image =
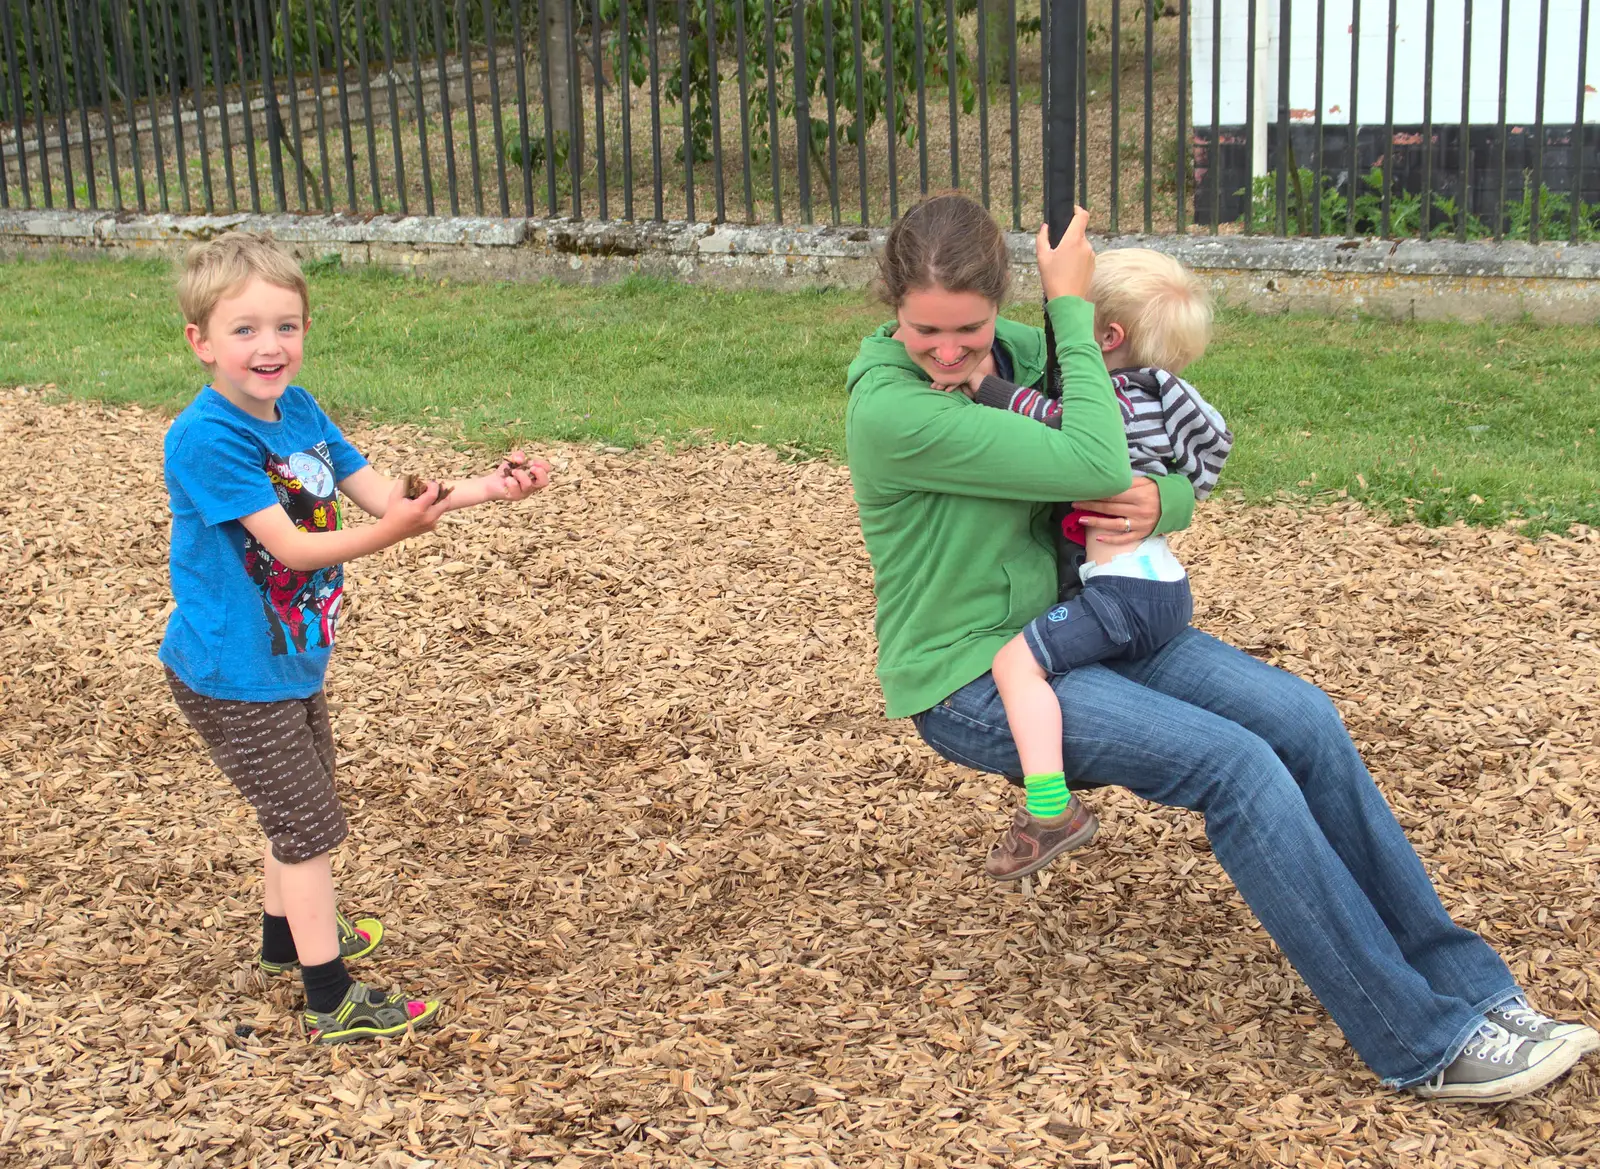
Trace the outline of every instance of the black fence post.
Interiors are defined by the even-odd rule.
[[[1473,0],[1465,0],[1463,41],[1462,88],[1457,166],[1458,180],[1458,200],[1456,232],[1458,242],[1466,242],[1468,238],[1469,197],[1471,185],[1470,160],[1470,98],[1472,43]],[[1585,54],[1580,51],[1580,71]]]
[[[624,192],[624,219],[634,221],[634,207],[631,109],[632,69],[629,24],[629,3],[619,4],[619,24],[618,35],[620,62],[618,77],[622,146],[622,172]]]
[[[112,21],[112,51],[122,90],[124,117],[127,121],[131,161],[135,186],[135,201],[140,213],[148,210],[142,155],[139,142],[137,109],[134,103],[135,84],[133,78],[133,53],[128,23],[130,5],[127,0],[115,0],[110,6],[109,14]],[[19,108],[16,124],[19,145],[23,127],[22,112]],[[26,12],[27,0],[20,7]]]
[[[797,137],[797,167],[801,222],[813,223],[811,202],[810,151],[812,138],[809,106],[808,55],[806,39],[806,10],[804,4],[796,4],[793,17],[791,56],[794,71],[793,84],[794,111]]]
[[[1499,93],[1497,139],[1498,165],[1498,191],[1495,213],[1493,238],[1497,243],[1504,238],[1507,215],[1506,199],[1507,193],[1507,148],[1508,144],[1507,99],[1510,0],[1502,0],[1499,34]]]
[[[303,137],[301,127],[298,91],[299,87],[294,65],[294,44],[292,32],[292,17],[289,0],[281,0],[280,13],[284,46],[283,55],[290,110],[289,134],[285,141],[285,147],[291,150],[296,168],[296,187],[300,208],[303,212],[309,208]]]
[[[111,103],[112,79],[110,74],[111,64],[107,55],[111,47],[106,41],[104,28],[101,21],[102,10],[98,2],[89,5],[85,14],[86,47],[89,51],[92,78],[98,90],[107,161],[108,176],[112,189],[115,209],[120,212],[124,210],[121,169],[117,151],[116,123],[113,116]]]
[[[24,109],[20,70],[15,52],[16,43],[11,18],[9,0],[5,4],[0,4],[0,36],[4,41],[6,71],[9,81],[10,104],[9,119],[15,128],[15,154],[19,170],[19,180],[23,208],[32,209],[32,199],[26,153]],[[0,145],[0,207],[10,206],[5,173],[9,164]],[[106,124],[110,130],[109,117]]]
[[[1537,66],[1534,167],[1531,179],[1531,203],[1528,240],[1538,244],[1540,236],[1540,217],[1543,180],[1544,130],[1544,115],[1547,61],[1549,0],[1541,0],[1540,9]],[[1574,214],[1577,208],[1580,193],[1575,191],[1573,200]],[[1586,46],[1579,45],[1579,53],[1586,52]]]
[[[1175,221],[1177,234],[1186,234],[1186,220],[1185,197],[1187,192],[1188,160],[1190,149],[1186,118],[1189,85],[1187,77],[1189,46],[1189,25],[1190,9],[1188,0],[1179,0],[1179,33],[1177,75],[1177,130],[1175,148]]]
[[[548,215],[553,218],[558,214],[555,148],[556,143],[553,116],[552,86],[550,64],[551,52],[545,3],[554,0],[539,0],[534,14],[537,23],[540,63],[540,88],[544,135],[544,154]],[[451,170],[452,214],[456,214],[454,196],[454,170]],[[446,134],[450,131],[446,120]]]
[[[230,210],[238,210],[238,203],[229,124],[230,120],[227,109],[225,59],[219,47],[219,19],[216,2],[207,2],[205,18],[210,38],[213,75],[213,88],[216,95],[224,167]]]
[[[144,86],[148,105],[151,128],[152,146],[160,210],[165,213],[170,210],[166,179],[164,151],[161,137],[154,69],[153,41],[147,24],[143,0],[136,0],[135,16],[140,36],[144,70]],[[41,108],[41,141],[43,136],[43,125]]]
[[[1422,239],[1429,239],[1432,233],[1434,136],[1433,113],[1433,70],[1435,35],[1435,0],[1427,0],[1425,20],[1425,65],[1424,69],[1423,142],[1424,151],[1419,233]]]
[[[1279,237],[1288,234],[1287,210],[1291,178],[1297,191],[1300,187],[1297,174],[1291,176],[1291,165],[1298,165],[1293,155],[1291,139],[1290,66],[1290,41],[1292,0],[1281,0],[1278,35],[1279,51],[1278,74],[1278,129],[1279,135],[1276,186],[1276,226]],[[1393,67],[1391,39],[1390,73],[1392,78]],[[1392,111],[1390,138],[1392,139]]]
[[[503,116],[499,84],[499,72],[495,35],[496,11],[490,0],[485,0],[482,6],[488,68],[488,80],[491,110],[491,123],[495,150],[500,212],[502,217],[509,217],[510,209]],[[402,212],[404,212],[404,177],[401,173],[396,179],[401,189]],[[395,134],[398,152],[399,129],[396,123]]]
[[[1380,236],[1387,239],[1391,233],[1391,207],[1394,165],[1394,131],[1395,65],[1398,0],[1389,0],[1388,16],[1386,28],[1385,129],[1381,186]]]
[[[204,67],[198,8],[194,0],[184,4],[185,54],[190,70],[190,100],[195,116],[196,139],[201,166],[202,184],[206,214],[216,213],[202,85]]]
[[[1245,135],[1246,157],[1244,190],[1245,208],[1243,226],[1244,234],[1248,235],[1254,232],[1255,207],[1254,202],[1255,196],[1254,149],[1258,116],[1264,116],[1265,112],[1256,109],[1257,0],[1249,0],[1247,7],[1245,90]]]
[[[1220,199],[1222,174],[1221,157],[1221,71],[1222,67],[1221,48],[1222,0],[1213,0],[1211,16],[1211,128],[1208,163],[1211,192],[1211,215],[1210,232],[1214,235],[1219,234],[1221,215]],[[1197,181],[1197,208],[1200,194]],[[1248,220],[1249,208],[1247,199],[1246,216]]]
[[[654,203],[654,220],[660,223],[664,218],[661,111],[660,104],[659,19],[658,0],[646,0],[648,63],[648,75],[651,116],[652,176]]]
[[[836,72],[834,14],[831,0],[824,0],[823,7],[824,86],[827,114],[828,174],[830,206],[832,223],[837,226],[840,221],[840,205],[838,185],[837,154]]]
[[[449,91],[449,79],[447,65],[447,27],[441,0],[431,0],[436,60],[436,70],[441,116],[441,130],[446,163],[446,178],[452,217],[460,215],[458,176],[455,157],[453,125]],[[547,146],[550,140],[548,122],[550,106],[549,95],[546,91],[543,102],[546,113]],[[550,214],[555,215],[555,184],[550,177]],[[350,148],[348,126],[345,127],[347,162]],[[543,43],[541,39],[541,66],[547,65]],[[342,81],[343,63],[341,59],[341,102],[346,89]],[[553,150],[547,150],[547,162],[553,158]],[[336,18],[333,26],[339,27]],[[541,8],[541,30],[543,22]]]
[[[986,5],[980,0],[977,6],[977,58],[976,62],[978,98],[981,201],[986,208],[990,207],[988,100],[989,75],[987,58],[989,50],[986,16]],[[1116,98],[1113,94],[1113,119],[1115,114]],[[1113,131],[1113,152],[1115,152],[1115,131]],[[1115,82],[1116,70],[1114,65],[1112,78]],[[1117,57],[1114,49],[1113,60]]]
[[[311,63],[320,168],[322,208],[327,213],[332,213],[334,208],[321,70],[321,46],[313,0],[305,0],[305,4]],[[419,124],[425,125],[420,74],[417,79],[417,107],[419,111]],[[431,190],[429,196],[429,214],[432,214]]]
[[[1153,232],[1153,105],[1154,9],[1156,0],[1144,0],[1144,92],[1143,115],[1144,124],[1142,165],[1143,173],[1143,229],[1146,234]]]
[[[1016,0],[1007,0],[1007,18],[1009,41],[1007,67],[1007,77],[1010,123],[1010,146],[1012,209],[1013,229],[1022,230],[1021,206],[1018,59],[1019,55],[1016,22]]]
[[[1359,90],[1361,19],[1361,3],[1357,0],[1353,6],[1351,23],[1350,82],[1347,146],[1347,211],[1346,236],[1353,237],[1356,233],[1356,209],[1361,181],[1359,166]]]
[[[379,0],[379,19],[382,30],[382,43],[391,132],[391,148],[395,170],[395,182],[401,215],[409,215],[407,188],[396,76],[396,61],[393,31],[393,15],[390,0]],[[292,57],[290,52],[289,75],[291,90],[291,117],[295,124],[294,134],[297,152],[300,148],[298,104],[292,96],[295,90]],[[423,110],[419,101],[417,111],[420,123]],[[305,194],[302,181],[301,198],[304,206]]]
[[[1109,195],[1110,211],[1109,231],[1114,235],[1120,231],[1120,171],[1121,167],[1120,148],[1120,88],[1121,54],[1120,31],[1121,17],[1120,0],[1112,0],[1110,58],[1111,56],[1110,87],[1111,102]]]
[[[605,88],[602,57],[603,47],[603,30],[599,5],[591,7],[591,46],[593,83],[595,110],[595,143],[597,191],[600,218],[604,221],[610,218],[608,207],[608,172],[605,130],[606,123],[603,98]],[[498,111],[498,99],[494,104]]]
[[[288,211],[282,155],[283,129],[278,115],[273,63],[271,57],[272,26],[270,16],[263,0],[256,0],[255,6],[256,32],[263,90],[264,112],[268,136],[269,160],[275,202],[280,213]],[[370,134],[371,120],[370,101],[364,110]]]
[[[1314,145],[1312,183],[1312,235],[1318,237],[1322,236],[1322,198],[1324,186],[1324,89],[1326,25],[1326,0],[1317,0],[1316,59],[1317,63],[1315,86]]]
[[[484,215],[484,204],[479,137],[477,127],[476,101],[472,80],[472,47],[466,1],[456,0],[457,50],[461,62],[464,111],[467,115],[469,160],[473,185],[474,209],[477,215]],[[574,171],[574,200],[578,199],[576,165]],[[572,28],[570,3],[568,9],[568,29]]]
[[[165,49],[164,57],[169,91],[176,161],[176,171],[180,189],[182,206],[185,213],[191,212],[192,206],[186,164],[186,150],[181,120],[180,99],[180,75],[174,45],[172,17],[168,5],[152,5],[152,10],[160,13],[162,37]],[[69,15],[76,0],[65,0],[64,8]],[[87,142],[87,127],[85,123],[84,132]],[[92,183],[92,168],[88,176]]]
[[[24,56],[33,94],[34,112],[37,131],[36,148],[44,206],[47,210],[53,208],[52,183],[49,166],[49,149],[45,114],[47,103],[45,91],[44,62],[45,54],[42,43],[42,28],[39,66],[34,65],[34,35],[32,27],[30,0],[23,0],[20,9]],[[20,110],[16,124],[19,141],[24,127]],[[130,88],[128,100],[131,108],[132,98]],[[130,44],[129,56],[134,55]]]
[[[531,143],[529,132],[525,47],[522,19],[522,0],[514,0],[512,10],[513,32],[513,45],[518,99],[520,163],[522,174],[524,213],[529,219],[534,217],[534,200],[532,184]],[[425,126],[425,117],[421,116],[420,79],[418,83],[419,99],[419,126]],[[625,68],[619,82],[625,94],[627,85]],[[429,215],[433,214],[431,189],[428,193]],[[424,174],[426,177],[426,153],[424,148]],[[622,5],[625,19],[626,5]]]
[[[234,74],[239,88],[241,116],[242,146],[245,158],[250,194],[250,209],[258,214],[261,210],[258,170],[249,84],[248,60],[244,46],[244,34],[245,24],[238,0],[232,0],[231,7],[232,24],[231,49]],[[341,120],[348,136],[350,122],[347,110]],[[219,13],[220,20],[226,30],[229,11]],[[202,159],[206,156],[205,144],[202,139],[199,144]],[[219,112],[226,113],[225,101],[219,101]],[[231,165],[231,151],[225,154]],[[217,0],[219,7],[223,0]]]
[[[1582,202],[1585,124],[1586,70],[1586,51],[1580,47],[1588,44],[1590,8],[1588,0],[1582,0],[1580,8],[1579,55],[1578,60],[1575,119],[1572,134],[1572,148],[1574,159],[1574,169],[1571,190],[1571,215],[1569,237],[1571,242],[1578,242],[1581,222],[1584,228],[1588,226],[1584,214],[1584,206]]]
[[[866,123],[864,115],[864,64],[862,0],[852,0],[853,79],[854,87],[853,132],[856,138],[858,179],[861,226],[868,226],[870,222],[869,187],[868,181]]]
[[[58,18],[54,0],[45,0],[45,13],[50,25],[50,68],[55,75],[57,125],[67,209],[76,208],[76,197],[68,125],[68,92],[63,58],[61,22]],[[153,112],[155,97],[152,91],[152,108]]]
[[[884,0],[883,9],[885,89],[885,111],[888,161],[889,217],[890,224],[898,219],[898,200],[896,150],[898,131],[898,116],[895,102],[897,82],[897,77],[894,65],[894,24],[892,0]]]
[[[768,128],[768,142],[775,222],[781,224],[783,220],[781,170],[781,155],[779,131],[779,104],[777,86],[776,44],[775,39],[776,20],[772,0],[766,0],[764,11],[765,50],[766,72]]]
[[[922,0],[914,0],[913,14],[914,26],[914,71],[916,79],[917,105],[917,134],[919,169],[919,194],[925,198],[929,192],[927,139],[925,22]]]
[[[385,209],[378,160],[374,124],[375,116],[371,85],[371,58],[368,46],[368,22],[363,0],[355,0],[354,15],[354,27],[362,107],[362,118],[366,137],[368,169],[371,183],[370,197],[373,210],[381,214]],[[276,100],[268,95],[269,132],[272,127],[272,118],[276,111]],[[278,165],[277,155],[274,151],[274,167]],[[276,171],[273,180],[277,182]]]
[[[957,55],[959,35],[955,0],[946,0],[946,20],[944,32],[946,41],[946,82],[949,112],[950,187],[960,189],[959,132],[959,96]]]
[[[694,187],[694,136],[692,90],[692,58],[690,50],[690,21],[687,0],[678,0],[680,102],[681,106],[683,131],[682,150],[684,167],[686,220],[690,223],[695,222]],[[776,141],[774,147],[776,158]]]

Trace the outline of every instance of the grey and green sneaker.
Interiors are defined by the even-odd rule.
[[[1488,1020],[1514,1034],[1526,1036],[1535,1040],[1561,1039],[1578,1046],[1583,1053],[1600,1050],[1600,1032],[1581,1023],[1564,1023],[1545,1015],[1531,1007],[1526,997],[1521,995],[1487,1013]]]
[[[317,1044],[335,1044],[370,1038],[394,1036],[411,1029],[429,1026],[440,1006],[438,1000],[416,1000],[401,994],[389,994],[357,981],[352,983],[338,1007],[331,1012],[304,1011],[302,1017],[308,1041]]]
[[[339,956],[347,962],[363,958],[371,954],[381,942],[384,935],[384,928],[381,922],[374,918],[360,918],[353,921],[341,913],[336,913],[336,923],[339,945]],[[298,960],[282,963],[267,961],[258,950],[257,965],[267,975],[277,975],[299,969],[300,964]]]
[[[1429,1080],[1412,1086],[1412,1092],[1424,1098],[1494,1104],[1523,1096],[1547,1085],[1574,1066],[1584,1054],[1577,1044],[1560,1039],[1538,1039],[1514,1033],[1486,1019],[1458,1057]]]

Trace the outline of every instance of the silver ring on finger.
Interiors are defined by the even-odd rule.
[[[1131,519],[1128,517],[1124,517],[1124,530],[1125,534],[1131,533]]]

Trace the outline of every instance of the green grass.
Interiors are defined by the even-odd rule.
[[[888,314],[857,292],[731,293],[636,279],[605,288],[424,282],[372,272],[332,270],[313,274],[314,318],[302,380],[337,417],[419,422],[485,445],[572,439],[627,446],[661,437],[675,444],[717,439],[765,442],[800,456],[842,457],[843,374],[860,338]],[[1253,501],[1343,491],[1378,508],[1431,523],[1524,521],[1529,532],[1600,521],[1600,457],[1594,425],[1600,417],[1600,331],[1589,328],[1428,324],[1222,314],[1210,354],[1189,373],[1226,415],[1239,439],[1223,485]],[[54,384],[67,394],[178,411],[193,394],[200,374],[182,343],[167,264],[123,261],[0,263],[0,383]],[[1038,321],[1034,306],[1016,306],[1018,318]]]

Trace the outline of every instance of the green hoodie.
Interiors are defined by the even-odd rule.
[[[1021,415],[980,405],[961,394],[937,391],[893,334],[896,324],[886,324],[864,340],[848,371],[847,458],[877,598],[878,673],[890,718],[909,716],[931,707],[990,669],[996,651],[1056,601],[1056,540],[1048,519],[1053,502],[1105,498],[1129,488],[1132,478],[1121,416],[1093,331],[1093,306],[1077,297],[1059,297],[1046,306],[1054,325],[1063,382],[1062,427],[1058,431]],[[1017,384],[1038,384],[1045,367],[1044,331],[1001,318],[995,336],[1011,357]],[[1158,533],[1187,527],[1193,508],[1192,488],[1184,476],[1156,477],[1163,507]]]

